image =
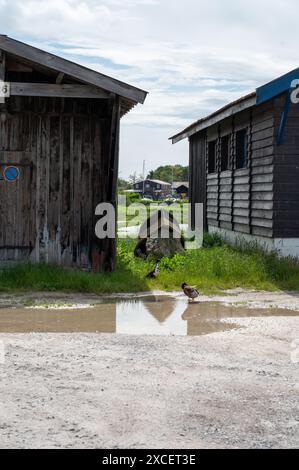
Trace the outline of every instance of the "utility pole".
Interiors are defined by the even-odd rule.
[[[174,192],[174,169],[172,166],[172,196]]]
[[[144,198],[145,188],[145,166],[146,162],[147,161],[143,160],[143,195],[142,195]]]

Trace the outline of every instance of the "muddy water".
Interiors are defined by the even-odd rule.
[[[126,300],[108,301],[91,308],[62,308],[58,309],[44,308],[0,309],[0,332],[14,333],[43,332],[58,332],[62,333],[77,332],[89,332],[146,335],[185,335],[196,336],[238,328],[235,324],[228,323],[227,319],[231,318],[275,316],[288,316],[299,315],[299,312],[280,309],[251,309],[239,306],[228,307],[219,304],[205,303],[189,303],[182,299],[176,299],[168,297],[149,297],[136,300]]]

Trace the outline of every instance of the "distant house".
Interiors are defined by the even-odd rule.
[[[189,182],[174,182],[172,186],[173,190],[173,191],[177,196],[184,197],[188,197],[189,195]]]
[[[138,193],[143,197],[147,197],[152,198],[155,200],[163,199],[171,195],[171,188],[172,188],[171,184],[161,180],[157,180],[145,179],[147,180],[137,182],[133,186],[134,190]]]
[[[199,120],[171,138],[173,144],[188,137],[190,146],[190,196],[193,209],[193,226],[195,203],[202,203],[204,207],[204,222],[206,230],[219,233],[231,242],[235,242],[240,237],[248,241],[255,241],[267,248],[279,250],[282,255],[299,255],[299,110],[297,85],[299,77],[299,68],[259,88],[254,92]]]

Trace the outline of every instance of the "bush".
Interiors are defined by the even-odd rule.
[[[146,206],[149,206],[155,202],[151,199],[145,198],[143,200],[142,198],[139,202],[142,204]]]
[[[187,261],[187,258],[185,254],[176,254],[171,258],[164,257],[160,262],[160,268],[163,269],[170,271],[174,271],[178,269],[183,268]]]
[[[206,233],[204,234],[203,243],[203,247],[205,248],[220,247],[225,245],[225,242],[222,237],[218,234],[214,233],[215,234]]]
[[[137,193],[128,193],[126,194],[127,198],[127,201],[126,199],[127,206],[134,203],[139,202],[140,202],[140,195]]]

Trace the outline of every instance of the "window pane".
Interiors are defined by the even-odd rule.
[[[208,173],[215,173],[216,171],[216,141],[211,141],[213,142],[209,142],[208,147]]]
[[[229,169],[230,169],[230,137],[229,135],[227,136],[222,137],[221,142],[221,171],[225,171]]]
[[[248,163],[248,150],[247,146],[248,142],[247,133],[247,129],[243,129],[245,130],[238,131],[236,134],[236,167],[237,169],[246,168]]]

